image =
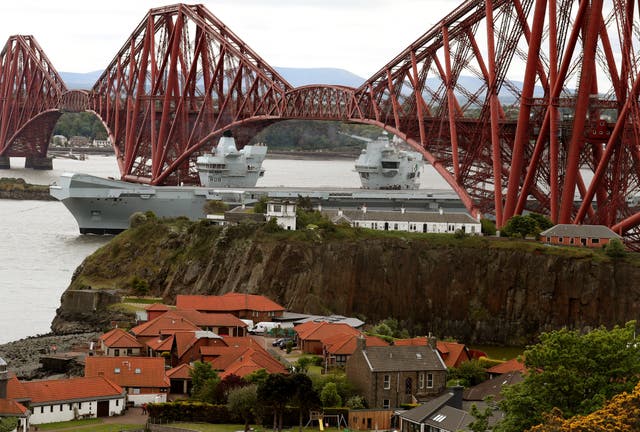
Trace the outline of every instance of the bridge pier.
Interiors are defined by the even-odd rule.
[[[39,157],[36,156],[32,157],[25,157],[25,168],[31,168],[37,170],[52,170],[53,168],[52,157]]]
[[[0,157],[0,169],[10,169],[10,157]]]

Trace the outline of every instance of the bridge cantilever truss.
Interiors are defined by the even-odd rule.
[[[33,123],[56,110],[56,98],[77,109],[87,106],[104,121],[112,140],[123,179],[154,184],[197,182],[193,161],[203,147],[215,145],[215,138],[232,128],[242,146],[254,131],[284,119],[321,119],[374,124],[393,132],[419,150],[459,195],[471,213],[495,214],[498,225],[525,210],[538,211],[561,223],[601,223],[634,237],[640,224],[640,112],[638,108],[640,21],[636,3],[630,0],[466,0],[356,89],[342,86],[309,86],[294,88],[202,5],[177,5],[150,10],[89,93],[70,96],[35,42],[17,37],[6,45],[0,65],[0,108],[0,156],[27,151],[27,141],[20,140]],[[19,70],[13,52],[33,60],[33,65]],[[12,83],[22,82],[20,96],[12,95]],[[38,108],[26,109],[34,96]],[[42,153],[43,143],[29,150]]]

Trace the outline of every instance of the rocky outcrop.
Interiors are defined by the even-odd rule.
[[[369,323],[392,316],[420,335],[431,332],[441,337],[452,336],[469,343],[523,344],[534,340],[538,332],[563,327],[586,329],[601,325],[612,326],[638,317],[640,310],[640,269],[629,260],[612,260],[602,254],[559,253],[540,245],[487,239],[439,240],[433,237],[379,238],[370,235],[339,239],[308,233],[306,238],[256,234],[255,229],[237,228],[221,231],[217,228],[189,227],[180,231],[160,224],[146,233],[126,232],[85,262],[74,278],[72,288],[89,280],[107,280],[125,290],[132,275],[147,281],[152,290],[170,302],[180,293],[217,294],[233,291],[266,294],[292,311],[311,313],[334,313],[364,317]],[[67,306],[65,293],[53,330],[57,332],[59,324],[75,320]],[[145,239],[145,243],[136,243],[133,238]]]

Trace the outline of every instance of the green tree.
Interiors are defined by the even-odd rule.
[[[320,400],[311,380],[305,373],[297,373],[289,376],[290,385],[293,391],[291,395],[290,403],[298,408],[299,418],[299,431],[301,432],[303,427],[303,415],[309,411],[309,410],[320,406]]]
[[[543,215],[536,213],[530,213],[528,216],[532,219],[536,221],[536,223],[538,226],[539,232],[542,231],[546,230],[554,226],[553,222],[547,217]]]
[[[258,399],[264,407],[272,410],[273,414],[273,430],[282,431],[283,415],[284,410],[292,392],[291,383],[283,374],[270,374],[265,381],[258,385],[257,394]]]
[[[10,432],[16,429],[18,425],[18,419],[13,417],[4,417],[0,418],[0,432]]]
[[[362,409],[366,408],[364,399],[362,396],[358,395],[354,395],[347,400],[345,404],[347,407],[353,410],[358,409]]]
[[[308,372],[309,366],[313,365],[314,361],[314,358],[309,356],[303,356],[298,359],[294,365],[296,373],[297,372],[306,374]]]
[[[259,199],[259,201],[255,203],[253,209],[254,213],[259,213],[266,214],[267,210],[267,198],[268,197],[264,196]]]
[[[258,385],[263,382],[268,378],[269,374],[265,369],[259,369],[244,377],[244,378],[247,383],[254,384]]]
[[[477,358],[461,363],[457,368],[453,367],[448,370],[448,379],[458,380],[460,385],[467,387],[474,386],[486,380],[487,378],[487,372],[480,362]]]
[[[189,372],[192,380],[192,391],[191,395],[194,399],[206,402],[211,402],[215,396],[215,390],[220,380],[220,379],[216,371],[214,371],[210,363],[197,361],[193,365],[193,369]]]
[[[243,387],[233,388],[228,395],[228,409],[239,417],[245,421],[244,426],[244,431],[247,432],[249,429],[249,423],[255,414],[255,410],[258,401],[257,396],[257,385],[254,384]]]
[[[616,238],[612,238],[609,242],[604,249],[607,256],[614,258],[621,258],[626,255],[626,251],[623,242]]]
[[[479,409],[476,404],[471,404],[470,415],[475,418],[469,425],[469,429],[473,432],[487,432],[492,430],[493,428],[489,426],[489,421],[494,412],[498,409],[491,395],[485,399],[487,406],[483,409]]]
[[[519,236],[524,239],[527,235],[537,235],[539,232],[539,228],[535,220],[529,216],[515,215],[508,220],[506,225],[503,228],[503,233],[510,237],[515,237]]]
[[[325,385],[320,394],[320,399],[322,403],[323,407],[339,407],[342,403],[342,399],[339,394],[335,383],[330,382]]]
[[[557,408],[567,417],[587,414],[603,406],[604,402],[619,393],[632,390],[640,378],[640,345],[635,339],[635,322],[631,322],[622,327],[615,326],[611,331],[602,327],[585,334],[565,329],[541,334],[539,343],[527,348],[524,353],[525,362],[528,372],[522,382],[503,389],[504,398],[500,404],[506,415],[504,420],[500,425],[499,431],[520,432],[543,421],[543,414]]]
[[[496,223],[491,220],[482,218],[480,221],[481,223],[481,231],[484,235],[493,236],[495,235],[497,231],[496,228],[495,224]]]

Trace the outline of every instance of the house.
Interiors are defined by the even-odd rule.
[[[134,336],[120,328],[115,328],[110,331],[100,336],[98,340],[100,348],[104,355],[116,357],[121,356],[138,356],[143,355],[144,347]]]
[[[166,305],[158,303],[155,303],[145,308],[146,314],[147,312],[147,317],[146,321],[150,321],[167,312],[171,309]]]
[[[191,394],[192,384],[191,372],[193,368],[188,364],[182,364],[165,372],[170,382],[170,395],[187,395]]]
[[[323,340],[339,334],[343,334],[355,336],[362,336],[360,331],[346,324],[340,323],[318,322],[310,321],[294,327],[294,331],[297,333],[298,345],[303,353],[319,355],[323,353]]]
[[[432,344],[422,346],[400,346],[370,347],[366,346],[366,339],[361,337],[357,341],[356,351],[348,359],[346,365],[347,378],[353,383],[368,403],[369,408],[396,408],[406,404],[427,399],[440,394],[445,389],[447,369],[435,346],[435,339]]]
[[[563,224],[558,224],[540,233],[540,241],[546,244],[556,245],[577,246],[582,246],[594,248],[602,247],[607,244],[613,239],[622,240],[622,237],[617,234],[607,227],[603,225],[585,225]]]
[[[341,333],[327,338],[323,340],[323,351],[325,363],[329,367],[335,366],[344,367],[348,358],[353,354],[357,346],[357,338],[361,336],[349,334]],[[372,336],[364,335],[366,341],[366,345],[370,347],[375,346],[388,346],[389,344],[384,340],[376,336]]]
[[[455,367],[459,367],[461,363],[474,359],[471,349],[470,351],[466,346],[466,345],[455,342],[451,342],[438,340],[436,346],[445,364],[448,368]],[[398,346],[413,345],[424,345],[428,344],[428,337],[415,337],[417,338],[403,339],[398,339],[394,341],[394,345]]]
[[[266,221],[268,221],[275,218],[277,224],[284,229],[289,230],[296,230],[296,205],[294,202],[278,200],[272,200],[267,203]]]
[[[499,375],[491,379],[485,381],[473,387],[467,388],[463,391],[463,407],[468,408],[473,404],[475,404],[482,409],[487,405],[485,401],[487,397],[492,397],[496,402],[502,399],[502,391],[503,387],[521,382],[524,379],[522,373],[518,371],[514,371]]]
[[[148,342],[155,341],[159,339],[163,340],[178,331],[199,331],[202,329],[189,320],[174,311],[169,311],[152,320],[146,322],[132,328],[130,331],[141,344],[147,346]],[[149,349],[147,354],[150,354]]]
[[[188,320],[204,330],[211,331],[221,336],[230,336],[239,337],[246,336],[248,325],[233,314],[229,313],[205,313],[195,310],[191,310],[175,309],[174,313]]]
[[[17,432],[27,432],[29,429],[30,411],[22,404],[16,400],[16,397],[26,400],[26,395],[15,377],[10,377],[7,367],[7,363],[0,357],[0,418],[7,417],[16,418],[18,422]],[[12,379],[16,381],[18,385],[14,384],[11,389],[9,384]],[[20,393],[12,391],[15,388],[20,388]]]
[[[339,210],[335,211],[327,210],[322,212],[335,223],[346,223],[354,227],[359,227],[377,230],[431,233],[454,233],[458,231],[473,235],[481,235],[481,223],[466,213],[445,213],[441,210],[437,212],[407,211],[372,211],[363,206],[361,210]]]
[[[188,364],[200,360],[200,349],[205,346],[224,345],[223,337],[209,331],[180,331],[171,336],[173,342],[170,351],[170,366],[176,366],[182,364]]]
[[[222,377],[233,374],[243,377],[263,368],[269,373],[288,373],[287,369],[278,361],[271,356],[257,341],[250,337],[225,337],[224,341],[226,345],[222,345],[201,347],[201,361],[211,363],[213,369],[219,372]]]
[[[165,362],[163,358],[145,357],[87,357],[85,367],[85,377],[104,377],[125,389],[129,401],[137,406],[148,402],[166,402],[167,394],[171,384],[165,373]]]
[[[29,405],[31,412],[30,423],[37,424],[58,422],[84,418],[106,417],[123,414],[125,408],[126,394],[122,387],[103,376],[53,380],[33,381],[22,382],[22,386],[29,398]]]
[[[518,372],[524,374],[527,370],[523,360],[518,358],[514,358],[499,364],[487,369],[487,373],[489,374],[490,378],[494,378],[498,376],[512,372]]]
[[[449,432],[470,431],[469,424],[475,420],[469,413],[462,409],[462,387],[454,387],[438,397],[414,408],[399,414],[399,430],[402,432]]]
[[[266,321],[272,321],[274,317],[278,317],[282,315],[285,309],[265,296],[241,293],[229,293],[219,296],[185,295],[178,295],[176,301],[176,308],[182,310],[195,310],[206,313],[229,313],[241,319],[249,319],[255,322]]]

